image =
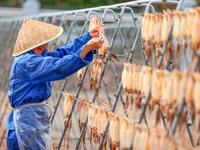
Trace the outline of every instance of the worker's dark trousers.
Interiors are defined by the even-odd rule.
[[[8,130],[7,139],[7,150],[19,150],[19,148],[18,144],[15,130]]]

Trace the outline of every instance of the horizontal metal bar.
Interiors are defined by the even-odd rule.
[[[86,13],[91,10],[98,10],[96,9],[100,10],[108,8],[112,9],[116,9],[124,6],[124,5],[133,7],[137,7],[145,3],[150,3],[148,2],[155,3],[163,3],[172,4],[176,4],[179,2],[175,0],[171,0],[169,1],[163,2],[163,0],[154,0],[156,1],[148,0],[139,0],[135,1],[129,2],[117,4],[105,6],[96,7],[92,8],[88,8],[79,10],[75,10],[59,12],[53,13],[45,13],[37,15],[28,16],[26,17],[31,19],[37,17],[49,16],[56,15],[61,15],[68,14],[72,15],[77,12],[81,12]],[[0,22],[15,21],[19,20],[23,20],[24,17],[17,17],[13,18],[2,18],[1,17]]]

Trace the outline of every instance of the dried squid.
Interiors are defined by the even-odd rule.
[[[85,122],[88,110],[88,106],[86,102],[85,103],[85,99],[84,99],[79,103],[78,110],[79,120],[79,124],[80,132],[81,132]],[[82,141],[84,149],[86,149],[85,144],[85,140],[86,128],[82,139]]]
[[[173,35],[175,39],[175,66],[177,69],[178,60],[178,56],[180,52],[179,53],[180,49],[179,39],[180,37],[180,21],[181,23],[180,13],[177,11],[172,12],[174,13],[175,17],[173,31]]]
[[[64,127],[65,125],[70,113],[72,105],[72,103],[74,100],[73,96],[71,96],[73,95],[69,93],[65,93],[64,108]],[[70,132],[72,125],[72,121],[71,118],[68,126],[67,129],[67,149],[71,148],[70,147]]]
[[[128,95],[127,86],[128,82],[129,68],[130,68],[128,64],[126,63],[124,63],[124,70],[123,68],[121,79],[122,77],[122,83],[126,97],[126,110],[128,106]]]
[[[111,112],[107,113],[109,114],[110,122],[109,136],[110,140],[109,138],[110,142],[110,148],[111,150],[115,150],[120,147],[120,133],[119,135],[120,127],[120,120],[118,116]]]

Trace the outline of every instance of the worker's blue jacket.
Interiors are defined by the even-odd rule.
[[[49,98],[51,94],[51,86],[50,82],[52,81],[59,80],[63,79],[79,70],[81,68],[85,66],[93,60],[93,51],[91,51],[82,59],[80,55],[82,51],[85,47],[87,42],[91,39],[89,32],[86,33],[79,37],[75,39],[72,43],[59,48],[55,51],[46,51],[37,56],[32,50],[14,58],[14,60],[10,75],[10,85],[8,93],[9,100],[12,107],[14,108],[21,105],[29,103],[38,103],[43,101]],[[15,130],[13,110],[8,118],[6,128],[10,130]],[[29,118],[31,121],[31,116]],[[8,138],[9,140],[9,133]]]

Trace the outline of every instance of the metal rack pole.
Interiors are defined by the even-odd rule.
[[[51,120],[51,124],[52,124],[55,117],[55,115],[57,111],[60,101],[62,97],[62,94],[60,93],[58,98],[57,101],[56,105],[54,106],[54,110]],[[66,88],[67,78],[65,78],[60,91],[62,91],[63,93],[65,86]]]
[[[200,133],[199,136],[195,146],[199,146],[200,144],[199,140],[200,142]]]
[[[193,147],[195,146],[193,138],[192,133],[190,129],[191,124],[186,122],[186,124],[185,122],[186,127],[190,140],[191,143]]]

